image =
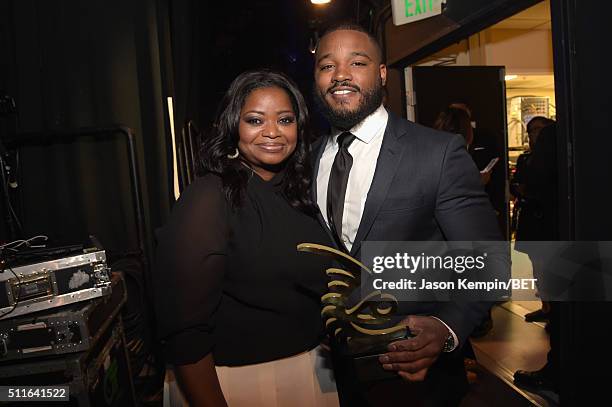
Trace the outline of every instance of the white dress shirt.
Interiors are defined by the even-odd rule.
[[[372,182],[389,115],[382,105],[349,131],[357,138],[351,144],[348,149],[353,159],[353,163],[349,175],[344,204],[342,223],[342,240],[349,251],[352,247],[363,213],[367,195]],[[317,177],[317,202],[325,220],[329,224],[327,217],[327,190],[331,169],[338,149],[337,138],[342,132],[335,129],[329,137],[320,161]]]
[[[388,113],[382,105],[362,121],[349,130],[356,138],[347,149],[353,158],[352,166],[349,175],[344,204],[342,223],[342,234],[341,238],[346,248],[350,251],[354,242],[356,234],[360,224],[369,190],[371,186],[388,119]],[[323,153],[320,160],[316,181],[317,195],[317,203],[326,222],[330,226],[327,217],[327,191],[331,169],[338,149],[337,138],[343,131],[333,129],[328,139]],[[445,325],[455,340],[453,350],[458,346],[458,338],[453,330],[443,321],[438,318],[434,317]]]

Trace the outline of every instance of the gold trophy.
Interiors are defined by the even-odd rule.
[[[302,243],[297,246],[298,251],[331,257],[341,268],[327,268],[326,273],[330,280],[328,284],[328,292],[321,297],[322,307],[321,313],[327,331],[336,348],[345,356],[352,358],[355,372],[360,379],[365,381],[396,377],[395,372],[384,371],[378,359],[380,355],[386,353],[388,344],[412,336],[407,326],[399,324],[393,325],[392,318],[397,311],[398,301],[394,296],[377,290],[373,291],[354,304],[356,297],[350,297],[354,292],[361,289],[361,272],[372,273],[365,265],[343,252],[327,246],[311,243]]]

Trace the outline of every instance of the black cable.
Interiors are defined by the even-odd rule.
[[[21,223],[15,212],[10,199],[9,188],[8,190],[9,182],[9,178],[6,173],[6,166],[8,165],[0,153],[0,177],[2,185],[3,193],[5,195],[5,199],[7,208],[6,208],[9,213],[9,217],[10,217],[14,220],[18,230],[18,233],[14,236],[10,237],[17,237],[17,235],[21,236],[23,233],[23,228]],[[12,229],[10,233],[15,233]],[[9,226],[9,227],[13,226],[10,223]]]
[[[19,289],[14,293],[15,297],[13,306],[10,310],[0,315],[0,319],[1,319],[12,313],[18,306],[20,299],[21,286],[22,282],[18,275],[14,271],[12,267],[7,264],[14,258],[4,257],[4,252],[12,251],[14,255],[20,252],[16,249],[24,244],[28,247],[41,247],[39,246],[31,246],[29,242],[42,238],[47,241],[47,236],[42,235],[38,235],[28,239],[20,239],[0,246],[0,267],[0,273],[2,273],[6,270],[9,270],[17,281]],[[7,281],[7,290],[10,289]]]

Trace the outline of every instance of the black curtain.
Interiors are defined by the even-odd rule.
[[[196,0],[174,0],[169,2],[171,42],[172,48],[174,111],[175,133],[179,133],[189,120],[193,120],[199,127],[206,126],[215,112],[206,108],[206,101],[210,99],[216,99],[212,94],[213,90],[211,84],[216,80],[209,75],[213,72],[210,65],[212,61],[208,58],[212,44],[213,28],[213,22],[210,2],[204,2]]]
[[[551,0],[551,5],[557,117],[557,145],[561,146],[558,157],[561,184],[559,197],[561,234],[562,239],[590,242],[591,247],[598,249],[597,241],[612,241],[612,214],[609,203],[612,198],[612,190],[609,186],[612,164],[609,155],[612,150],[612,125],[608,118],[612,103],[606,90],[609,77],[609,65],[602,61],[601,53],[612,30],[609,20],[610,4],[597,4],[597,8],[589,8],[585,2],[574,0]],[[561,389],[561,405],[598,405],[609,396],[609,378],[596,372],[612,363],[611,353],[606,351],[610,339],[603,333],[612,313],[612,302],[581,301],[562,304],[561,361],[562,366]],[[598,281],[608,281],[611,266],[606,259],[610,253],[603,253],[594,268],[598,272],[588,275],[592,284],[603,287]]]
[[[0,0],[3,27],[0,33],[2,67],[0,89],[14,97],[17,103],[19,132],[31,134],[122,124],[133,129],[136,136],[137,171],[140,178],[145,224],[145,245],[150,253],[153,229],[162,223],[169,209],[170,181],[168,172],[169,144],[166,103],[168,66],[164,58],[167,38],[163,29],[168,16],[156,0],[123,1],[119,0],[64,1]],[[82,242],[88,234],[95,234],[109,251],[119,253],[135,250],[137,246],[135,220],[125,138],[111,131],[107,136],[16,148],[12,152],[19,155],[19,186],[12,191],[15,208],[23,225],[23,237],[46,233],[57,244]],[[3,221],[0,240],[8,240],[6,226]]]
[[[286,73],[296,81],[306,99],[310,99],[312,80],[313,58],[308,49],[312,31],[309,27],[317,16],[313,14],[313,6],[308,2],[291,2],[283,0],[247,0],[228,2],[207,2],[196,0],[166,0],[169,8],[172,51],[174,110],[177,138],[188,121],[192,120],[204,136],[211,125],[219,103],[232,80],[243,71],[261,68],[277,69]],[[349,6],[354,9],[350,2],[339,2],[328,9],[336,14],[351,15],[342,12]]]

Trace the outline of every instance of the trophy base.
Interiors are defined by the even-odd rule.
[[[379,360],[379,357],[387,353],[387,347],[389,343],[411,337],[412,335],[407,326],[403,331],[399,331],[382,341],[378,340],[372,340],[375,338],[365,338],[354,339],[348,346],[348,348],[344,348],[344,355],[350,359],[357,379],[361,382],[395,379],[399,377],[396,371],[392,371],[383,369],[382,364]]]
[[[379,357],[385,353],[383,352],[377,354],[354,356],[352,358],[353,368],[356,377],[361,383],[374,381],[396,379],[399,377],[397,372],[383,369],[381,362],[379,361]]]

